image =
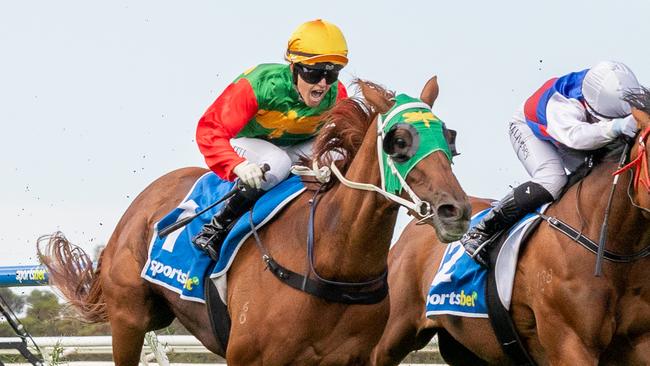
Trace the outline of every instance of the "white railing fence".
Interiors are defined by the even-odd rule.
[[[54,358],[59,359],[75,355],[108,355],[112,354],[111,336],[85,336],[81,337],[33,337],[34,341],[39,347],[46,362],[50,363]],[[144,365],[154,360],[160,365],[170,365],[166,354],[211,353],[192,335],[157,336],[152,332],[147,334],[141,360]],[[0,337],[0,343],[20,342],[20,337]],[[0,349],[0,355],[5,354],[18,355],[18,351],[14,349]],[[34,348],[30,347],[31,352],[38,352]]]
[[[39,347],[46,362],[51,364],[54,359],[62,359],[74,355],[108,355],[112,354],[111,336],[81,336],[77,337],[33,337],[34,341]],[[151,332],[147,334],[141,358],[141,364],[145,366],[154,361],[160,366],[166,366],[170,365],[167,355],[178,354],[207,354],[211,353],[192,335],[157,335]],[[437,343],[433,342],[419,352],[434,354],[438,353]],[[7,342],[20,342],[20,337],[0,337],[0,343]],[[0,349],[0,355],[17,355],[18,351],[14,349]],[[37,352],[32,347],[32,352]]]
[[[69,356],[93,354],[112,355],[111,336],[82,336],[78,337],[33,337],[34,343],[39,347],[45,362],[49,364],[56,364],[58,360],[64,359]],[[146,335],[140,363],[145,366],[154,361],[160,366],[166,366],[170,364],[167,355],[199,353],[206,354],[211,353],[192,335],[163,335],[157,336],[154,332],[150,332]],[[48,286],[49,277],[46,269],[38,265],[22,266],[0,267],[0,287],[39,286]],[[35,354],[39,351],[21,337],[0,337],[0,355],[17,355],[21,353],[15,348],[1,347],[13,343],[19,344],[24,343],[30,351]],[[417,353],[422,353],[433,356],[424,358],[430,359],[434,356],[439,356],[436,337],[434,341]],[[19,321],[11,311],[4,311],[0,316],[15,318],[18,335],[28,336]],[[417,365],[425,365],[421,363]]]

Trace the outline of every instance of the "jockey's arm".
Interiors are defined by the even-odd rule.
[[[247,79],[243,78],[234,83],[229,85],[208,109],[199,121],[196,133],[196,140],[200,150],[209,168],[223,179],[233,180],[237,177],[232,170],[245,159],[237,155],[230,143],[230,139],[236,136],[254,116],[258,110],[257,100],[251,85]]]
[[[550,99],[546,107],[547,130],[548,134],[560,143],[570,148],[580,150],[591,150],[599,148],[605,145],[616,138],[617,134],[613,129],[613,120],[605,120],[590,124],[587,120],[586,110],[578,100],[574,99],[568,99],[556,92]]]

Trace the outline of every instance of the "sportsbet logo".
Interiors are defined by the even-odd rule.
[[[30,269],[28,270],[17,270],[15,278],[17,282],[21,283],[24,281],[45,281],[46,271],[43,269]]]
[[[152,260],[149,269],[152,274],[152,278],[159,274],[161,274],[168,278],[172,279],[176,278],[176,281],[184,285],[185,285],[188,278],[188,273],[183,273],[180,269],[174,268],[168,265],[164,265],[156,260]]]
[[[462,289],[460,293],[452,292],[448,294],[433,294],[428,297],[428,302],[433,305],[441,305],[446,304],[463,306],[472,307],[476,306],[476,302],[478,295],[476,291],[472,291],[471,295],[464,294],[466,293]]]

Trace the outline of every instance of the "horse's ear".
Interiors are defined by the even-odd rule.
[[[422,101],[432,107],[439,94],[439,87],[437,81],[437,76],[433,76],[425,85],[421,93],[420,98]]]
[[[365,100],[367,100],[375,109],[378,113],[383,114],[389,111],[395,102],[387,92],[377,85],[370,82],[358,81],[359,88]]]

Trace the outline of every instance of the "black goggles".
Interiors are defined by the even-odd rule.
[[[318,67],[310,67],[300,64],[295,64],[294,67],[297,71],[300,76],[306,83],[313,84],[317,84],[324,78],[328,86],[338,80],[339,70],[340,72],[341,67],[337,65],[327,64],[326,66]]]

